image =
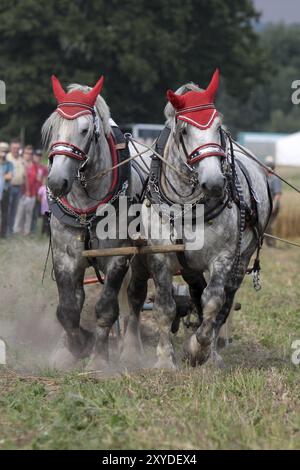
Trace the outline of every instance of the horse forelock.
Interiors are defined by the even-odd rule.
[[[58,113],[54,111],[45,122],[42,128],[42,141],[45,148],[49,147],[53,141],[57,139],[59,132],[63,131],[67,131],[71,136],[76,134],[78,131],[78,119],[66,119]],[[99,95],[97,98],[95,105],[95,109],[102,126],[100,123],[100,134],[103,133],[107,136],[111,133],[111,127],[109,122],[110,116],[110,110],[104,99]],[[89,123],[88,131],[85,137],[83,144],[91,139],[94,129],[93,117],[90,115],[85,115]],[[75,90],[79,90],[85,92],[87,92],[92,89],[90,87],[77,84],[72,84],[68,86],[68,92]]]

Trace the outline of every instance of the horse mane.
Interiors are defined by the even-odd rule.
[[[77,119],[71,120],[65,119],[58,112],[53,112],[45,122],[42,128],[42,141],[45,148],[49,147],[51,145],[53,137],[58,135],[59,130],[68,130],[72,134],[78,133],[78,123]],[[111,134],[111,127],[109,123],[110,115],[110,110],[104,99],[99,95],[96,101],[95,106],[98,116],[102,123],[102,127],[100,124],[100,134],[103,133],[107,136]],[[85,115],[89,122],[89,127],[83,145],[91,139],[94,131],[94,125],[92,115]],[[90,87],[77,84],[70,84],[67,89],[69,93],[74,90],[79,90],[85,92],[91,91]]]

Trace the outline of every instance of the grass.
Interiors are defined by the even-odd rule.
[[[25,239],[20,237],[8,242],[0,242],[0,334],[6,341],[8,348],[8,367],[0,366],[0,449],[259,449],[300,449],[300,366],[291,364],[292,342],[300,337],[299,319],[300,315],[300,249],[278,244],[276,249],[265,247],[262,251],[262,291],[254,292],[250,276],[246,278],[236,298],[242,305],[242,310],[234,313],[233,344],[222,354],[227,367],[221,370],[209,364],[195,370],[182,365],[177,372],[162,372],[148,369],[97,380],[79,375],[79,371],[63,374],[45,368],[45,362],[57,339],[59,332],[54,313],[57,300],[56,286],[50,279],[49,267],[44,286],[40,283],[47,248],[45,239]],[[282,208],[274,232],[281,237],[300,236],[300,214],[299,195],[285,190],[282,200]],[[278,173],[300,187],[299,169],[279,168]],[[97,288],[89,287],[85,312],[92,310]],[[176,341],[177,351],[182,341],[180,336]]]
[[[295,237],[300,237],[300,213],[299,194],[284,183],[282,183],[283,187],[283,195],[281,201],[281,209],[274,225],[274,235],[284,238]],[[276,172],[285,179],[296,187],[300,189],[300,171],[299,167],[277,167]]]
[[[0,320],[15,316],[13,341],[9,348],[9,368],[0,367],[0,448],[5,449],[206,449],[253,449],[300,448],[300,368],[291,363],[291,342],[300,338],[299,319],[300,250],[296,248],[264,248],[262,258],[263,271],[262,276],[263,290],[257,293],[253,290],[251,278],[247,277],[237,299],[242,305],[242,310],[235,313],[233,343],[223,354],[227,368],[220,370],[209,364],[194,370],[183,365],[177,372],[164,372],[148,370],[97,380],[79,375],[77,371],[67,374],[40,368],[35,362],[43,344],[47,346],[45,333],[50,336],[58,331],[48,329],[50,318],[53,322],[56,298],[55,287],[48,277],[43,288],[39,281],[46,247],[44,241],[18,240],[0,246],[2,260],[6,263],[15,256],[18,260],[17,272],[23,267],[23,277],[14,285],[14,271],[7,263],[5,271],[2,265],[0,294],[6,293],[6,299],[14,299],[14,308],[9,300],[4,313],[1,309]],[[28,321],[30,328],[19,328]],[[35,365],[30,371],[29,362]]]

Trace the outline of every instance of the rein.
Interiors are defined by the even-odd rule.
[[[272,174],[277,177],[283,182],[300,194],[300,189],[295,186],[276,173],[276,172],[266,165],[261,162],[260,160],[255,157],[253,153],[247,150],[233,139],[231,138],[230,134],[226,131],[224,131],[226,134],[231,140],[241,151],[245,156],[247,156],[253,160],[263,168]]]

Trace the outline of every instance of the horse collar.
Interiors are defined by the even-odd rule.
[[[79,209],[71,205],[66,198],[54,198],[48,189],[48,197],[49,207],[54,216],[66,225],[81,228],[92,223],[96,218],[96,213],[99,206],[110,203],[114,204],[120,196],[126,194],[129,185],[131,173],[131,169],[130,162],[113,170],[113,176],[111,186],[108,193],[102,201],[98,201],[96,205],[88,209]],[[111,152],[113,166],[128,159],[129,155],[129,150],[121,131],[115,124],[112,128],[112,134],[108,137],[108,142]],[[88,159],[82,160],[84,166]]]

